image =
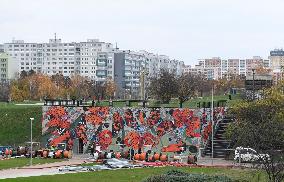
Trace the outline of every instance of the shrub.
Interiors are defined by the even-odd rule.
[[[159,175],[151,176],[143,180],[143,182],[205,182],[203,181],[210,182],[231,182],[235,181],[229,178],[230,177],[222,176],[213,176],[201,174],[191,174],[177,170],[170,170],[172,171],[167,171],[166,173]]]

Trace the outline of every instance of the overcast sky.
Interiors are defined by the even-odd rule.
[[[83,41],[89,38],[98,38],[102,41],[113,43],[117,42],[120,49],[145,50],[155,53],[168,55],[172,58],[178,59],[188,64],[196,64],[198,59],[214,57],[229,58],[249,58],[253,56],[260,56],[267,58],[271,49],[284,47],[284,0],[278,0],[166,0],[0,0],[0,43],[10,42],[13,38],[22,39],[28,42],[45,42],[54,37],[54,33],[65,42],[76,41]]]

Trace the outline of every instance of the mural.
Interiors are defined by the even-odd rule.
[[[102,107],[74,107],[52,106],[43,106],[43,112],[42,131],[44,142],[47,146],[56,145],[63,142],[68,144],[68,149],[73,149],[74,145],[74,141],[79,139],[85,147],[94,144],[104,151],[114,150],[114,151],[130,149],[139,150],[149,150],[159,152],[178,152],[189,146],[201,147],[205,145],[209,138],[212,129],[211,118],[211,110],[208,108],[204,109],[172,108],[151,109],[149,108],[124,108]],[[214,108],[214,122],[220,122],[224,116],[225,108]]]

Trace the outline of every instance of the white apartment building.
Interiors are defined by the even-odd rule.
[[[200,59],[198,64],[197,66],[196,64],[194,68],[187,68],[189,72],[191,72],[194,74],[198,74],[202,75],[207,79],[213,79],[217,80],[222,78],[231,79],[237,76],[244,77],[251,75],[252,75],[253,71],[253,69],[256,69],[260,67],[266,68],[270,68],[270,61],[268,60],[262,59],[262,58],[258,56],[254,56],[253,58],[249,59],[222,59],[218,57],[214,57],[210,59]]]
[[[76,74],[87,77],[101,84],[105,82],[108,77],[113,78],[121,88],[130,93],[130,97],[134,98],[138,98],[141,83],[140,82],[141,72],[147,73],[146,83],[151,75],[152,76],[157,75],[162,68],[169,71],[173,71],[178,75],[182,74],[184,62],[172,59],[165,55],[159,55],[143,51],[136,52],[129,50],[125,51],[114,48],[112,44],[100,41],[97,39],[88,39],[84,42],[62,42],[62,40],[54,38],[55,39],[50,39],[48,43],[26,43],[22,40],[14,40],[10,43],[6,43],[2,46],[4,50],[13,59],[18,63],[15,66],[19,72],[32,70],[49,75],[61,74],[64,76],[69,76]]]
[[[5,81],[13,79],[16,77],[17,77],[17,62],[10,57],[9,54],[5,53],[0,53],[0,81]]]
[[[4,45],[2,44],[0,44],[0,53],[4,52]]]
[[[96,79],[96,74],[95,70],[97,65],[97,56],[98,52],[106,52],[112,49],[112,44],[108,43],[101,42],[97,39],[88,39],[87,42],[83,42],[77,43],[73,42],[69,43],[64,43],[59,39],[50,39],[48,43],[26,43],[22,40],[15,40],[11,43],[4,44],[4,51],[8,53],[12,57],[18,60],[18,72],[25,71],[34,70],[48,75],[61,74],[65,76],[70,76],[76,73],[85,76],[89,77],[92,79]]]

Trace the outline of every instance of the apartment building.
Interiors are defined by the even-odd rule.
[[[275,49],[271,51],[270,50],[270,54],[269,59],[271,63],[271,69],[274,70],[282,70],[280,69],[284,67],[284,53],[283,49]]]
[[[0,44],[0,53],[3,53],[4,51],[4,45],[2,44]]]
[[[140,82],[141,72],[146,73],[146,79],[144,80],[144,84],[149,82],[149,77],[158,75],[160,69],[166,69],[169,71],[174,72],[178,75],[182,74],[184,62],[172,59],[165,55],[159,55],[143,51],[120,50],[116,48],[110,43],[103,42],[98,39],[87,39],[87,41],[79,42],[63,42],[62,40],[55,37],[54,39],[49,39],[49,42],[45,43],[26,43],[22,40],[14,40],[10,43],[6,43],[2,46],[5,52],[7,52],[12,59],[16,60],[17,65],[15,66],[19,72],[33,70],[37,72],[49,75],[60,74],[64,76],[70,76],[74,74],[79,74],[94,80],[98,84],[103,84],[107,78],[113,78],[118,84],[120,89],[124,90],[125,95],[129,95],[130,98],[138,98],[141,83]]]
[[[271,51],[270,50],[270,54],[269,58],[271,65],[271,69],[273,74],[273,78],[275,82],[277,82],[283,80],[284,66],[284,53],[283,49],[275,49]]]
[[[17,77],[17,73],[18,69],[17,66],[17,62],[10,57],[9,54],[5,53],[0,53],[0,82],[5,81],[13,79],[16,77]]]
[[[67,43],[63,43],[60,39],[50,39],[48,43],[26,43],[22,40],[15,40],[11,43],[5,43],[4,48],[5,52],[9,53],[10,56],[18,60],[19,68],[19,72],[24,71],[34,70],[48,75],[61,74],[65,76],[70,76],[75,73],[92,78],[92,79],[96,79],[96,73],[95,71],[97,63],[97,52],[105,52],[112,48],[112,44],[103,42],[101,42],[97,39],[89,39],[85,42],[76,43],[76,42]]]
[[[145,73],[149,71],[149,58],[148,60],[143,52],[136,52],[128,50],[124,50],[119,51],[117,50],[114,54],[114,80],[118,87],[117,96],[117,97],[122,98],[127,98],[132,99],[141,97],[140,89],[141,87],[141,73],[143,72]]]
[[[198,60],[198,64],[197,66],[196,64],[194,68],[187,68],[187,70],[185,70],[194,74],[199,74],[204,76],[204,78],[209,79],[214,79],[216,80],[224,78],[227,79],[232,79],[239,76],[243,78],[247,76],[252,75],[253,71],[253,69],[256,69],[261,67],[266,69],[270,68],[270,60],[262,59],[262,58],[258,56],[254,56],[253,58],[247,59],[222,59],[218,57],[214,57],[210,59],[200,59]]]

